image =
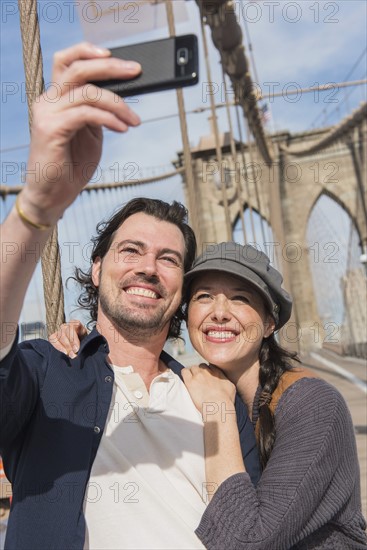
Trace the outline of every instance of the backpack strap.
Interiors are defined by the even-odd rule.
[[[269,405],[270,411],[274,414],[279,401],[283,393],[292,385],[299,380],[303,378],[319,378],[318,375],[309,369],[298,367],[288,371],[284,372],[280,379],[278,384],[272,395],[272,399]]]

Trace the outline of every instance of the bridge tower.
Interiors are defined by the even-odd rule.
[[[225,133],[220,136],[222,155],[222,166],[217,163],[214,135],[202,136],[198,145],[191,150],[195,183],[196,200],[199,218],[200,242],[205,243],[216,243],[227,239],[226,224],[221,185],[221,178],[225,183],[232,229],[240,214],[240,206],[256,211],[272,227],[273,243],[264,241],[264,233],[257,229],[256,244],[275,260],[283,274],[285,286],[292,294],[294,301],[293,317],[281,336],[282,341],[289,347],[304,352],[321,346],[323,339],[323,326],[318,313],[311,271],[314,251],[309,248],[306,236],[307,225],[312,209],[321,195],[325,194],[332,198],[348,213],[358,231],[362,250],[367,250],[366,202],[366,185],[363,179],[366,169],[366,121],[360,112],[357,124],[350,128],[352,116],[340,126],[346,130],[328,142],[330,135],[335,129],[321,129],[293,135],[286,131],[269,136],[272,145],[274,161],[269,168],[255,150],[250,151],[249,145],[236,142],[236,157],[231,156],[229,135]],[[175,163],[176,167],[182,166],[182,152]],[[236,184],[237,177],[240,181],[240,198]]]

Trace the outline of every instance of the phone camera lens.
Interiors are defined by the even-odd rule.
[[[184,65],[186,65],[188,62],[189,53],[187,48],[180,48],[177,52],[177,64],[181,66]]]

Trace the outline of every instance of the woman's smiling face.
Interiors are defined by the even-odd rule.
[[[274,331],[274,319],[268,314],[261,296],[252,285],[238,277],[222,272],[209,271],[195,278],[191,285],[190,299],[188,309],[188,329],[191,341],[195,349],[207,362],[215,365],[224,370],[227,374],[231,371],[239,373],[253,365],[258,361],[259,352],[262,340]]]

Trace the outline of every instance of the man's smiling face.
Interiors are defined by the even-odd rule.
[[[103,259],[97,258],[94,263],[92,273],[93,282],[99,289],[98,323],[101,317],[105,317],[117,328],[139,335],[153,335],[168,329],[170,321],[180,304],[182,295],[183,269],[185,249],[184,237],[179,228],[173,224],[143,213],[138,213],[129,217],[116,232],[109,250]]]

